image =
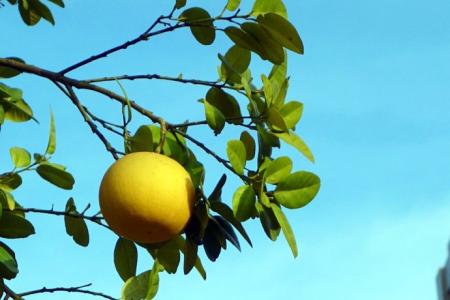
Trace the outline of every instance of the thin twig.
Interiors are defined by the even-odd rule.
[[[237,175],[239,177],[245,182],[249,182],[249,178],[247,176],[237,173],[232,167],[229,162],[221,157],[210,149],[204,144],[196,139],[180,130],[177,129],[173,130],[173,131],[179,134],[185,138],[186,139],[190,141],[200,148],[208,154],[215,158],[217,161],[223,165],[233,173]]]
[[[103,293],[93,291],[84,289],[84,288],[88,287],[92,285],[91,283],[83,285],[74,287],[63,287],[49,288],[43,287],[43,288],[25,292],[17,294],[17,296],[22,297],[31,295],[47,293],[62,292],[66,292],[81,293],[88,294],[94,296],[102,297],[106,299],[113,300],[118,300],[118,299]]]
[[[47,214],[51,215],[62,216],[67,216],[71,217],[84,219],[90,221],[99,225],[112,231],[112,229],[107,225],[103,223],[102,224],[103,217],[97,216],[99,215],[88,216],[81,214],[73,212],[63,211],[59,211],[52,209],[54,208],[47,210],[49,209],[27,208],[22,208],[16,207],[13,211],[18,211],[26,213],[30,212],[33,213]]]
[[[202,125],[206,125],[208,121],[204,120],[200,120],[202,121],[184,122],[186,123],[174,124],[171,126],[174,128],[180,128],[194,126]],[[258,118],[250,116],[243,116],[241,117],[237,117],[225,118],[225,121],[231,121],[245,119],[258,120]],[[251,129],[256,129],[256,127],[250,125],[239,123],[231,123],[231,124],[239,126],[243,126],[248,128]]]

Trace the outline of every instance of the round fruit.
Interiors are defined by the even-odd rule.
[[[101,182],[99,195],[101,211],[106,221],[115,232],[124,237],[131,240],[144,243],[153,243],[165,241],[180,233],[186,225],[190,217],[193,205],[195,192],[190,176],[184,168],[176,161],[166,156],[151,152],[135,152],[124,156],[118,160],[108,169]]]

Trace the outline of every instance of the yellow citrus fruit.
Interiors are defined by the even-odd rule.
[[[151,152],[135,152],[124,156],[118,160],[108,169],[101,182],[99,195],[100,209],[107,223],[115,232],[124,237],[131,240],[144,243],[153,243],[165,241],[180,233],[186,225],[191,215],[195,194],[193,185],[190,177],[186,170],[176,161],[166,156]]]

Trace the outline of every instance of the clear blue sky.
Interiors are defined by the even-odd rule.
[[[298,130],[314,151],[317,163],[312,165],[286,146],[281,151],[294,157],[296,169],[313,170],[322,177],[322,188],[317,198],[306,208],[288,213],[300,246],[299,258],[294,260],[283,238],[275,243],[268,241],[256,222],[246,225],[254,240],[254,249],[244,246],[241,254],[233,249],[226,251],[214,265],[204,260],[209,277],[205,283],[196,273],[162,277],[158,299],[260,299],[348,300],[353,299],[432,299],[436,297],[435,274],[447,257],[447,243],[450,236],[450,59],[450,35],[449,2],[445,0],[417,1],[369,1],[288,0],[287,5],[291,21],[298,27],[305,44],[305,56],[291,56],[289,71],[291,78],[289,98],[305,102],[304,116]],[[16,8],[0,8],[0,56],[18,56],[33,64],[56,71],[79,60],[134,37],[143,31],[158,14],[167,10],[171,1],[99,1],[67,1],[67,9],[55,9],[57,27],[43,23],[33,28],[22,26]],[[47,81],[24,75],[8,82],[25,88],[25,95],[41,124],[6,124],[0,134],[0,171],[10,170],[8,150],[9,146],[21,146],[36,152],[45,150],[50,106],[56,114],[58,144],[54,161],[66,164],[77,180],[74,191],[60,191],[30,173],[15,196],[24,206],[63,209],[67,198],[72,195],[80,208],[90,202],[96,209],[99,180],[112,159],[104,151],[103,146],[83,123],[76,109]],[[118,296],[121,282],[113,267],[112,256],[115,237],[91,224],[91,243],[87,249],[75,245],[65,234],[63,218],[29,215],[38,232],[33,238],[11,242],[20,263],[20,276],[10,285],[18,292],[42,287],[71,286],[93,282],[93,289]],[[185,77],[216,78],[217,53],[228,47],[229,42],[221,36],[213,46],[203,47],[195,42],[188,31],[182,30],[137,46],[74,72],[73,76],[81,78],[123,74],[156,73],[175,76],[182,72]],[[204,95],[204,88],[157,82],[124,83],[129,94],[154,112],[164,115],[171,121],[203,119],[202,106],[195,101]],[[119,117],[118,106],[90,93],[81,93],[82,100],[102,116]],[[238,135],[237,131],[227,130],[222,138],[215,138],[205,130],[198,130],[198,136],[222,153],[226,139]],[[197,152],[206,161],[208,188],[216,182],[223,170],[213,160]],[[80,299],[80,295],[57,294],[33,297],[33,299]],[[229,199],[239,182],[230,176],[224,196]],[[151,267],[150,259],[141,252],[139,270]],[[255,60],[254,67],[260,72],[268,72],[268,66]],[[222,5],[207,3],[211,11],[218,12]],[[188,1],[192,6],[203,1]]]

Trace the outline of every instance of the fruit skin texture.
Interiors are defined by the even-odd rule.
[[[176,161],[166,156],[151,152],[135,152],[126,155],[118,160],[108,169],[103,178],[100,187],[99,198],[101,211],[108,225],[118,234],[125,238],[142,243],[155,243],[168,240],[181,232],[186,225],[191,215],[195,194],[194,188],[190,177],[186,170]]]

